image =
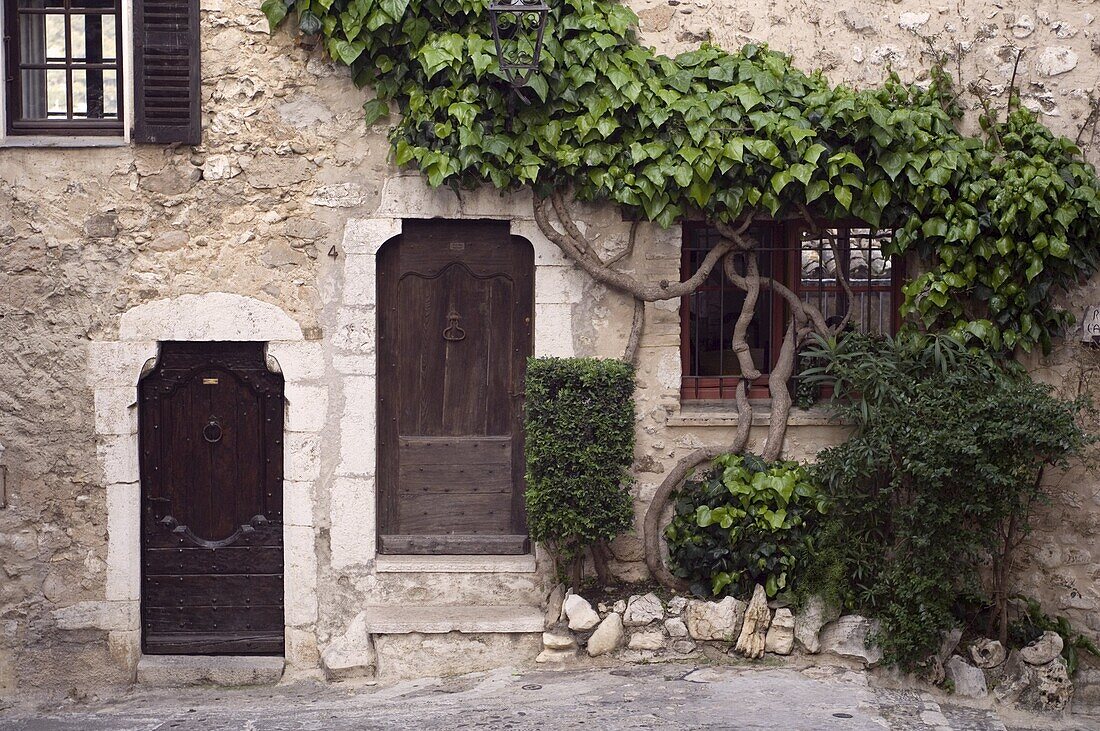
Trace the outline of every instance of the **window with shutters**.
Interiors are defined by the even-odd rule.
[[[200,140],[200,84],[199,0],[2,0],[5,48],[0,60],[6,84],[4,134],[69,136],[106,135],[121,137],[129,130],[133,142],[198,144]],[[132,58],[132,78],[123,79],[123,72]],[[129,29],[132,9],[132,36],[123,38],[123,28]]]
[[[754,224],[749,232],[758,242],[760,274],[785,284],[803,300],[818,307],[828,322],[844,315],[852,301],[851,328],[870,333],[889,334],[897,331],[900,278],[897,274],[898,263],[882,251],[892,233],[854,225],[835,225],[816,235],[798,221],[769,221]],[[740,366],[731,346],[733,329],[746,295],[731,284],[720,267],[716,267],[704,285],[681,301],[681,399],[690,401],[734,398],[740,375]],[[768,398],[768,374],[775,363],[787,323],[788,310],[784,299],[767,288],[762,289],[746,335],[755,366],[764,374],[750,385],[750,398]],[[720,240],[716,228],[700,223],[685,223],[682,256],[682,273],[685,278],[695,271],[709,250]],[[847,276],[851,291],[844,289],[837,276],[838,269]]]
[[[122,0],[6,0],[4,11],[5,24],[7,93],[8,134],[41,134],[120,135],[123,130]]]

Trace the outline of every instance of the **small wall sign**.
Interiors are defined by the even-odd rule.
[[[1081,338],[1082,342],[1095,342],[1100,343],[1100,305],[1093,305],[1086,307],[1082,321],[1082,334]]]

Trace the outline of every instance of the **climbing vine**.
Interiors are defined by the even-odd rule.
[[[880,88],[857,91],[795,68],[788,57],[752,43],[733,53],[708,44],[670,59],[636,43],[636,15],[613,0],[563,0],[553,3],[540,70],[528,81],[530,104],[516,104],[495,57],[485,0],[264,0],[262,8],[274,28],[293,16],[300,34],[321,37],[327,55],[350,67],[353,82],[376,93],[363,107],[368,125],[398,110],[389,135],[396,165],[417,167],[432,186],[533,188],[537,224],[565,255],[604,285],[634,298],[635,317],[626,355],[636,354],[646,303],[689,295],[716,268],[747,296],[732,337],[744,377],[736,393],[740,424],[732,446],[692,452],[671,469],[649,505],[644,528],[648,566],[666,586],[681,583],[661,564],[658,521],[671,493],[696,466],[724,451],[741,452],[747,444],[752,411],[745,381],[759,375],[744,335],[761,289],[769,288],[788,303],[790,312],[777,363],[770,374],[772,418],[762,456],[774,461],[781,453],[791,399],[787,386],[799,347],[813,334],[830,337],[843,328],[851,314],[830,325],[818,310],[758,271],[757,246],[748,229],[755,218],[796,216],[826,238],[828,220],[855,218],[896,232],[889,253],[919,255],[924,270],[905,287],[902,311],[915,329],[946,332],[965,344],[1000,353],[1050,349],[1052,336],[1072,318],[1056,306],[1054,296],[1100,266],[1100,183],[1072,141],[1054,135],[1012,97],[1003,120],[986,103],[979,135],[967,136],[958,130],[959,110],[949,77],[936,65],[926,86],[905,84],[891,74]],[[602,258],[569,213],[567,198],[614,203],[664,227],[688,216],[714,221],[723,239],[684,282],[645,283]]]
[[[267,0],[261,6],[274,27],[293,14],[301,34],[320,35],[328,55],[349,66],[356,84],[373,87],[377,96],[365,105],[368,123],[387,115],[392,100],[400,111],[390,135],[396,164],[419,167],[431,185],[533,187],[538,195],[571,186],[576,199],[614,201],[664,226],[687,214],[730,223],[753,211],[782,216],[808,206],[822,219],[854,216],[872,225],[896,228],[895,252],[917,251],[930,267],[906,287],[903,309],[924,328],[947,331],[989,350],[1049,348],[1051,335],[1069,321],[1050,295],[1097,268],[1100,198],[1096,175],[1070,140],[1055,136],[1027,110],[1015,106],[1005,120],[984,116],[982,135],[960,134],[947,76],[936,72],[925,89],[889,77],[881,88],[859,91],[829,84],[822,74],[799,72],[786,56],[752,44],[732,53],[710,45],[669,59],[637,44],[633,31],[637,18],[630,9],[610,0],[565,0],[552,5],[541,70],[530,82],[531,104],[510,105],[511,95],[497,65],[484,0]]]

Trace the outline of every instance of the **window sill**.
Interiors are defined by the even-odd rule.
[[[13,135],[0,139],[0,148],[109,148],[124,147],[130,144],[123,136],[64,136],[42,135]]]
[[[670,414],[666,424],[672,427],[736,427],[738,423],[738,412],[733,402],[715,401],[689,401],[682,404],[679,412]],[[853,421],[836,416],[832,410],[824,406],[815,406],[808,409],[792,407],[788,420],[788,426],[795,427],[830,426],[853,426]],[[753,400],[753,426],[768,426],[771,418],[770,400]]]

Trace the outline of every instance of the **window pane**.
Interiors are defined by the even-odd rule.
[[[117,118],[118,114],[118,103],[117,72],[113,70],[107,70],[102,72],[103,79],[102,94],[102,116],[105,118]]]
[[[42,64],[48,60],[61,62],[65,61],[65,40],[64,15],[56,14],[41,15],[37,14],[20,14],[20,61],[24,64]]]
[[[101,26],[101,51],[103,60],[112,62],[116,60],[116,25],[114,16],[103,16]]]
[[[47,118],[67,118],[67,97],[66,70],[46,70],[47,104]]]
[[[719,265],[699,289],[688,298],[687,319],[682,325],[687,331],[688,371],[683,375],[698,377],[737,376],[741,373],[740,363],[733,349],[733,331],[745,301],[745,293],[731,283]],[[755,367],[766,373],[771,365],[773,296],[770,290],[762,289],[752,318],[746,332],[746,338]],[[685,259],[687,276],[696,270],[708,251],[721,240],[714,229],[699,229],[693,233],[686,246]],[[761,274],[772,277],[784,253],[774,248],[770,228],[754,227],[749,233],[757,239]],[[739,262],[738,269],[744,273],[744,263]]]
[[[72,15],[70,18],[71,58],[74,60],[83,60],[87,58],[87,27],[86,16],[82,15]]]
[[[72,78],[73,116],[82,118],[87,117],[88,107],[88,84],[87,71],[83,69],[77,69],[72,72]]]
[[[107,9],[105,10],[117,9],[117,4],[116,0],[72,0],[71,8],[76,9]]]
[[[47,82],[45,70],[24,70],[21,74],[21,83],[23,119],[46,119]]]
[[[18,8],[37,9],[49,9],[54,8],[59,9],[64,8],[64,0],[19,0],[18,4]]]

